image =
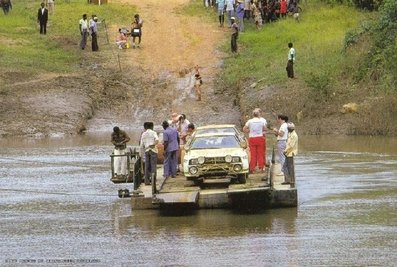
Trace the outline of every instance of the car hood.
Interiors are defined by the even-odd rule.
[[[189,151],[186,155],[190,158],[197,158],[201,156],[208,157],[225,157],[226,155],[237,156],[244,157],[242,156],[247,156],[247,152],[241,148],[224,148],[220,149],[193,149]]]

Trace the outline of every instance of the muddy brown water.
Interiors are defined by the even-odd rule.
[[[267,210],[252,214],[227,210],[202,210],[186,216],[163,216],[157,210],[131,211],[128,199],[118,199],[117,190],[124,187],[131,189],[132,185],[114,185],[109,181],[110,175],[109,154],[112,150],[108,135],[95,133],[80,137],[38,140],[30,139],[0,139],[0,266],[28,265],[47,266],[221,266],[315,266],[319,265],[344,266],[396,266],[397,255],[397,139],[372,137],[328,137],[300,136],[300,155],[296,159],[297,181],[299,204],[297,208]],[[268,138],[268,155],[275,140]]]

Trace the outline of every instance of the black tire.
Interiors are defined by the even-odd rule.
[[[248,174],[239,174],[238,173],[237,178],[240,184],[245,184],[248,177]]]

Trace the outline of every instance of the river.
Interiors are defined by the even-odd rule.
[[[397,256],[397,138],[361,137],[300,136],[300,154],[296,159],[297,184],[299,201],[297,208],[267,210],[253,214],[224,210],[202,210],[187,216],[163,216],[157,210],[131,211],[128,199],[119,199],[116,191],[121,188],[132,188],[131,184],[115,185],[110,182],[110,151],[109,135],[88,134],[80,137],[43,139],[0,139],[0,266],[7,266],[198,266],[369,266],[396,266]],[[268,143],[269,150],[275,141],[270,139]]]

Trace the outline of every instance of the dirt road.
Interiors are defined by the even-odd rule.
[[[134,77],[134,81],[130,81],[133,87],[123,86],[128,92],[125,97],[129,102],[124,108],[112,109],[112,114],[117,116],[118,123],[125,127],[137,126],[141,127],[143,121],[150,120],[158,124],[163,120],[168,118],[172,112],[185,113],[190,120],[198,124],[219,123],[237,123],[240,117],[239,111],[234,104],[234,96],[223,93],[217,80],[218,74],[221,70],[222,58],[227,56],[218,49],[228,37],[228,29],[219,28],[216,24],[205,23],[199,18],[183,14],[181,6],[189,4],[190,0],[170,0],[166,1],[150,0],[145,1],[125,0],[114,0],[130,3],[137,6],[139,15],[143,19],[142,40],[141,47],[136,49],[119,50],[114,47],[115,52],[119,54],[124,77]],[[115,117],[109,117],[108,105],[103,109],[99,109],[88,123],[87,130],[94,129],[109,128],[115,121]],[[199,66],[204,83],[202,87],[203,95],[202,101],[197,101],[193,86],[194,84],[193,69],[195,65]],[[116,33],[119,26],[124,26],[130,27],[130,21],[127,25],[112,25],[111,30]],[[118,88],[113,84],[112,89]]]

